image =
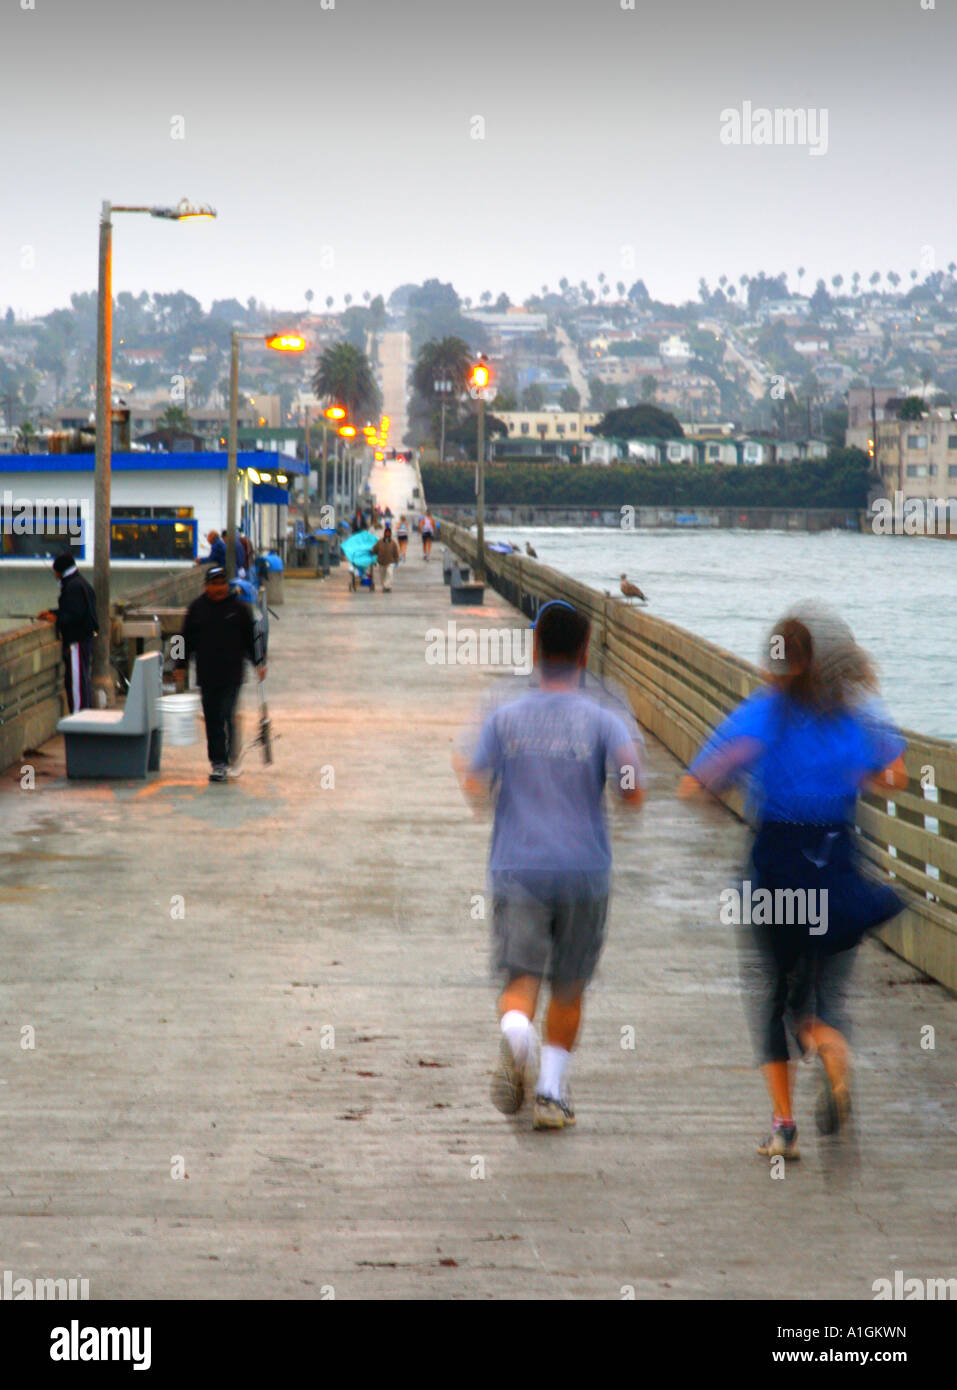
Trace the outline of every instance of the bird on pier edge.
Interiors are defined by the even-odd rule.
[[[526,552],[529,557],[537,559],[537,553],[528,541],[526,541],[525,548]]]
[[[638,586],[629,581],[626,573],[622,573],[620,586],[622,594],[627,598],[636,598],[647,603],[647,598]]]

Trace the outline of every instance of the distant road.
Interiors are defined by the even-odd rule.
[[[407,406],[408,374],[411,355],[411,347],[408,333],[404,331],[390,331],[382,334],[379,341],[380,382],[383,399],[383,414],[390,417],[389,447],[402,447],[408,427]]]
[[[728,354],[734,360],[749,374],[749,388],[753,397],[759,400],[768,389],[768,377],[753,360],[743,353],[732,336],[719,321],[702,320],[701,327],[712,332],[723,341]]]
[[[588,385],[582,370],[578,354],[566,331],[563,327],[556,325],[555,330],[555,335],[559,343],[559,355],[562,361],[568,369],[572,384],[579,393],[582,411],[588,407],[589,390]]]

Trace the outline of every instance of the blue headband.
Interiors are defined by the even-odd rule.
[[[569,603],[562,600],[555,599],[549,601],[542,606],[539,610],[535,620],[531,625],[533,631],[537,626],[538,622],[544,613],[550,608],[561,607],[573,612],[578,611]]]

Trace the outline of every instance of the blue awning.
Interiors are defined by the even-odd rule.
[[[289,499],[289,493],[288,489],[272,484],[262,483],[255,483],[252,488],[252,500],[254,504],[288,505]]]

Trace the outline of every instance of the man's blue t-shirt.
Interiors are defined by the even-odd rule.
[[[632,786],[644,786],[643,767],[632,750],[641,748],[641,736],[618,715],[580,692],[535,689],[492,713],[483,724],[471,762],[473,773],[490,772],[497,797],[489,865],[492,876],[509,872],[555,875],[588,875],[599,891],[606,891],[611,855],[603,804],[603,793],[607,772],[619,776],[623,768],[634,766]]]
[[[707,775],[706,765],[714,753],[742,738],[753,742],[752,756],[737,775],[749,781],[755,815],[759,820],[831,825],[851,818],[859,787],[865,779],[891,765],[907,745],[877,698],[856,707],[825,713],[804,706],[774,689],[762,688],[742,703],[716,730],[689,768],[691,776]]]

